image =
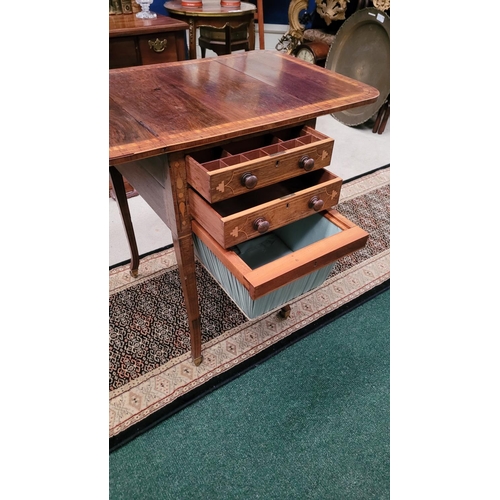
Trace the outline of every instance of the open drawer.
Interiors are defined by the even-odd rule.
[[[320,211],[331,208],[338,204],[342,181],[339,177],[324,169],[320,169],[276,184],[210,205],[198,194],[193,190],[189,188],[189,203],[191,216],[211,234],[214,239],[223,247],[227,248],[298,220]]]
[[[273,232],[229,249],[224,249],[194,220],[192,224],[195,252],[201,262],[232,299],[248,317],[253,318],[279,307],[322,284],[330,272],[336,260],[365,246],[368,239],[368,233],[351,222],[336,211],[332,210],[310,216]]]
[[[200,151],[186,156],[187,180],[208,202],[212,203],[245,193],[250,189],[257,189],[317,169],[330,166],[334,140],[309,127],[304,126],[284,130],[271,134],[267,134],[226,145]]]

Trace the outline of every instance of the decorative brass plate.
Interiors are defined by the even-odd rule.
[[[362,124],[372,117],[379,110],[386,100],[390,92],[390,19],[387,14],[374,8],[367,8],[355,12],[342,24],[329,50],[325,64],[325,68],[373,86],[379,90],[380,95],[376,102],[368,105],[347,110],[332,114],[332,116],[345,125],[352,126]]]

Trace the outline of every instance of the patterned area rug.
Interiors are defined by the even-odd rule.
[[[390,170],[389,166],[343,184],[337,210],[370,234],[366,247],[337,261],[327,280],[318,288],[292,301],[290,317],[284,320],[276,311],[249,321],[203,267],[198,262],[196,269],[200,302],[203,362],[197,367],[191,362],[188,325],[174,251],[170,248],[141,258],[139,278],[131,278],[127,265],[111,269],[109,275],[109,425],[110,448],[114,449],[215,386],[215,382],[234,376],[270,351],[273,347],[309,330],[319,321],[388,282],[390,274],[389,257]]]

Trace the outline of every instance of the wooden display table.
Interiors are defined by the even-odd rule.
[[[244,23],[248,24],[249,46],[250,51],[255,49],[255,31],[254,20],[257,9],[255,5],[250,3],[242,2],[239,8],[229,7],[222,7],[220,0],[203,0],[203,7],[185,7],[180,0],[176,1],[167,1],[164,5],[167,11],[172,18],[187,22],[189,26],[189,59],[196,59],[196,49],[197,45],[196,36],[197,28],[201,26],[208,26],[217,28],[221,28],[228,24],[233,27],[237,27]]]
[[[251,51],[212,58],[151,66],[109,70],[110,172],[132,253],[131,272],[136,277],[139,266],[139,258],[123,183],[122,175],[129,179],[139,193],[171,230],[187,312],[191,338],[191,353],[194,364],[202,362],[200,317],[195,272],[193,232],[249,292],[251,298],[258,298],[308,274],[363,246],[369,235],[330,208],[337,204],[341,179],[324,169],[330,164],[334,141],[314,130],[315,117],[374,102],[380,93],[367,85],[276,51]],[[242,242],[320,212],[342,231],[293,253],[277,264],[252,270],[231,249],[234,241]]]

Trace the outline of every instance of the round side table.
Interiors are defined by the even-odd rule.
[[[189,27],[189,34],[188,47],[189,59],[196,59],[196,36],[197,28],[201,26],[207,26],[217,28],[221,28],[228,24],[231,26],[236,27],[246,22],[248,24],[249,42],[250,51],[255,49],[255,36],[254,15],[257,10],[256,5],[242,1],[239,9],[221,6],[220,0],[203,0],[203,7],[185,7],[180,0],[174,1],[167,1],[164,5],[170,17],[186,22]]]

